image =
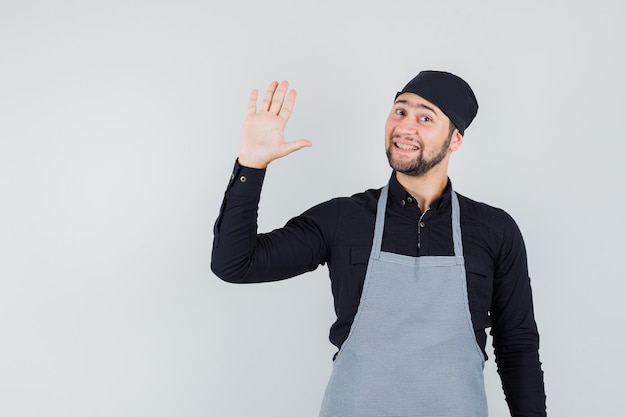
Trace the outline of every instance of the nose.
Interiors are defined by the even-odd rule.
[[[417,124],[414,119],[413,121],[411,118],[406,117],[400,121],[399,122],[395,130],[397,134],[415,134],[417,130]]]

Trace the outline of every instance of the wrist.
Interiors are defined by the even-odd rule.
[[[266,169],[269,164],[269,163],[264,162],[254,158],[244,157],[246,156],[239,155],[237,161],[240,166],[249,168],[258,169]]]

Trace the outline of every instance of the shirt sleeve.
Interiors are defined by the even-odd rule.
[[[494,277],[494,289],[491,309],[493,342],[497,366],[510,412],[513,417],[546,417],[545,393],[541,363],[539,357],[539,336],[534,316],[531,286],[528,272],[526,251],[522,236],[513,219],[505,213],[502,239]]]
[[[258,207],[265,170],[244,167],[236,163],[227,188],[219,214],[214,226],[214,236],[211,263],[211,269],[220,278],[227,282],[240,283],[253,283],[275,281],[292,277],[315,269],[326,260],[328,253],[328,238],[324,224],[328,225],[336,215],[332,204],[323,204],[292,219],[283,227],[267,233],[257,233],[257,223]]]

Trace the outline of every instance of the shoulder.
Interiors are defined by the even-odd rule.
[[[379,197],[381,189],[370,189],[348,196],[335,197],[311,207],[306,213],[317,213],[331,211],[339,211],[343,213],[352,213],[367,210],[371,207],[375,207]]]
[[[347,228],[352,229],[357,225],[365,225],[371,223],[372,219],[375,215],[378,198],[380,194],[380,189],[369,189],[362,192],[348,196],[336,197],[320,203],[307,210],[296,218],[305,219],[315,223],[328,232],[342,228]]]
[[[342,242],[346,239],[350,240],[358,240],[362,233],[366,233],[373,226],[376,206],[380,190],[371,189],[360,193],[349,196],[336,197],[320,203],[310,208],[301,214],[289,220],[286,227],[293,229],[313,230],[323,236],[328,245],[332,245],[337,242]]]
[[[507,212],[504,209],[471,199],[461,194],[457,193],[458,198],[461,211],[461,218],[464,223],[470,223],[496,234],[502,239],[514,235],[516,236],[520,234],[518,226],[512,216]]]

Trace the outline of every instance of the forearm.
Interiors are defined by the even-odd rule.
[[[539,355],[539,335],[534,317],[531,290],[524,261],[524,266],[517,273],[513,273],[519,268],[513,268],[509,277],[500,277],[502,281],[496,287],[492,309],[492,332],[495,357],[504,392],[512,417],[544,417],[546,414],[544,382]]]
[[[294,218],[284,227],[265,234],[257,234],[257,220],[258,206],[265,170],[242,167],[237,163],[225,194],[219,216],[215,224],[211,268],[216,275],[225,281],[239,283],[248,283],[274,281],[291,277],[316,268],[324,259],[326,250],[322,233],[314,219],[305,215]]]
[[[214,226],[214,235],[211,268],[216,275],[225,281],[234,282],[245,282],[250,266],[257,233],[257,218],[258,206],[265,170],[247,169],[236,163],[225,193],[218,217]]]
[[[497,365],[507,403],[512,417],[546,417],[545,393],[542,369],[538,351],[538,336],[535,330],[530,329],[526,335],[520,332],[502,345],[498,343],[498,337],[494,336],[494,343]]]

